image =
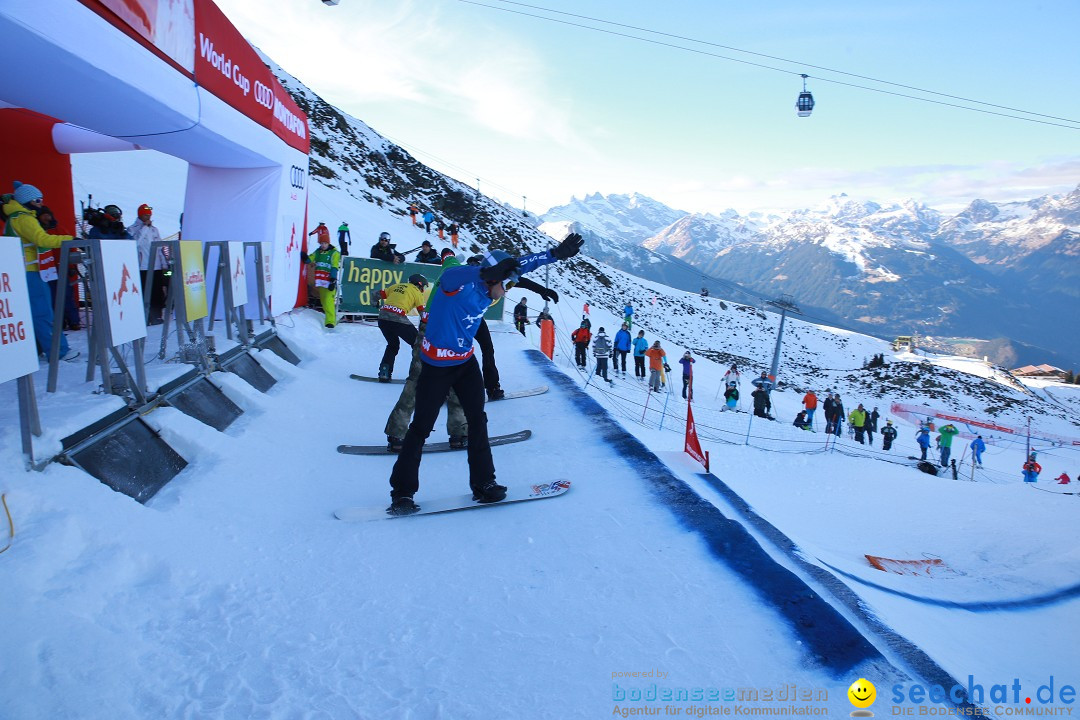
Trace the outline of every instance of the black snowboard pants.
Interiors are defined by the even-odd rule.
[[[418,475],[423,445],[432,431],[440,410],[452,388],[457,395],[468,423],[468,437],[467,450],[470,488],[477,490],[496,477],[489,441],[486,413],[484,411],[484,394],[483,377],[478,363],[473,356],[463,364],[451,366],[435,366],[423,362],[416,388],[416,403],[413,419],[406,434],[390,478],[392,500],[401,497],[412,497],[419,488]]]
[[[385,366],[392,375],[396,357],[400,348],[400,341],[404,340],[410,349],[415,342],[418,334],[416,329],[409,321],[401,322],[379,319],[378,326],[387,342],[387,346],[381,361],[381,366]]]
[[[488,325],[482,318],[475,337],[475,339],[481,350],[483,383],[487,393],[500,388],[500,376],[495,360],[495,352]]]

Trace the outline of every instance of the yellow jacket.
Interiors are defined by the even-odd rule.
[[[37,212],[10,198],[3,204],[3,213],[8,218],[5,230],[5,236],[16,236],[22,239],[25,267],[28,272],[36,272],[38,268],[38,247],[59,248],[63,241],[75,239],[71,235],[50,235],[41,226],[37,219]]]
[[[383,289],[386,298],[380,310],[380,314],[389,313],[393,319],[399,319],[404,320],[405,316],[415,309],[422,310],[425,302],[425,296],[415,284],[407,283],[399,283]]]

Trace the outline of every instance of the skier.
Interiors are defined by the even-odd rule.
[[[624,323],[629,331],[632,327],[632,322],[633,310],[632,305],[629,300],[624,307],[623,311],[624,313]]]
[[[762,371],[759,377],[754,379],[751,384],[758,388],[763,390],[767,393],[771,392],[774,386],[774,382],[769,378],[766,371]]]
[[[981,457],[986,447],[983,439],[981,435],[979,435],[971,442],[970,447],[972,451],[973,458],[973,462],[981,467],[982,466]]]
[[[921,451],[921,456],[919,460],[926,461],[927,457],[927,453],[930,447],[931,441],[930,442],[929,428],[924,425],[919,428],[916,435],[916,439]]]
[[[439,240],[445,240],[445,234],[446,226],[443,220],[439,219],[436,223],[437,233]]]
[[[400,348],[400,340],[404,340],[410,347],[415,343],[418,332],[406,316],[414,309],[422,314],[424,309],[424,291],[429,282],[423,275],[414,274],[409,277],[408,282],[396,284],[382,290],[379,294],[385,299],[379,311],[378,326],[387,343],[380,365],[378,374],[379,382],[388,383],[392,378],[396,356]]]
[[[1031,453],[1029,458],[1022,467],[1023,471],[1024,482],[1033,483],[1037,481],[1038,476],[1041,471],[1041,465],[1036,462],[1036,453]]]
[[[600,327],[596,336],[593,342],[593,352],[596,362],[595,374],[606,381],[611,382],[608,376],[608,359],[611,354],[611,343],[603,327]]]
[[[506,495],[506,487],[497,483],[488,437],[487,419],[483,408],[484,385],[479,365],[473,356],[473,337],[479,325],[478,319],[491,303],[505,296],[505,282],[549,263],[570,258],[579,253],[583,240],[579,234],[569,234],[556,248],[517,259],[497,250],[488,252],[481,268],[464,266],[447,269],[442,275],[439,293],[428,321],[426,336],[421,344],[421,370],[417,385],[415,414],[390,477],[392,503],[386,512],[397,515],[413,514],[420,509],[412,499],[419,486],[419,470],[422,448],[433,427],[440,408],[452,388],[456,392],[464,410],[468,426],[467,446],[470,484],[475,502],[485,503],[502,501]]]
[[[739,391],[737,385],[734,381],[730,381],[728,384],[724,394],[725,398],[725,407],[731,410],[735,410],[739,399]]]
[[[624,322],[614,338],[613,345],[613,370],[619,373],[619,363],[620,357],[622,366],[621,368],[622,376],[626,377],[626,357],[631,348],[631,338],[628,323]]]
[[[571,333],[571,339],[575,347],[575,361],[578,367],[585,369],[587,363],[587,353],[589,344],[591,340],[591,333],[586,323],[587,321],[583,320],[580,327]]]
[[[1061,475],[1057,479],[1059,485],[1065,485],[1070,484],[1071,480],[1067,472],[1063,471]]]
[[[301,264],[313,264],[315,275],[315,285],[324,313],[325,328],[332,329],[336,326],[336,291],[338,270],[340,266],[340,252],[330,244],[329,231],[318,236],[319,247],[309,256],[301,251]]]
[[[876,406],[867,416],[865,427],[869,446],[873,446],[873,435],[878,429],[878,423],[880,415]]]
[[[645,362],[646,358],[645,353],[649,346],[648,341],[645,339],[643,330],[639,330],[637,337],[633,341],[633,355],[635,370],[635,375],[640,381],[644,381],[646,375]]]
[[[940,464],[943,468],[948,466],[948,462],[951,452],[951,444],[954,438],[959,432],[957,428],[950,423],[940,428],[938,437],[941,455],[940,456],[941,460]]]
[[[886,426],[881,431],[883,446],[882,444],[883,450],[887,451],[891,450],[891,446],[898,434],[896,429],[892,424],[892,420],[886,420]]]
[[[351,237],[349,229],[348,223],[343,221],[338,229],[339,239],[338,247],[342,256],[349,256],[348,246],[351,241]]]
[[[818,401],[816,394],[811,390],[804,395],[802,402],[806,411],[807,418],[807,422],[812,425],[813,417],[817,407]]]
[[[686,351],[683,357],[678,361],[682,366],[682,398],[692,402],[693,398],[692,386],[693,380],[693,365],[696,361],[691,355],[690,351]]]
[[[410,215],[413,226],[417,226],[417,216],[419,212],[419,209],[415,202],[409,205],[408,211]]]
[[[414,261],[415,263],[437,264],[441,264],[441,259],[438,252],[434,250],[430,241],[426,240],[422,244],[421,249],[418,253]]]
[[[404,436],[412,418],[416,402],[416,386],[421,371],[420,348],[426,332],[427,318],[431,310],[429,301],[428,314],[422,314],[417,333],[417,340],[413,345],[409,374],[398,400],[388,418],[384,431],[387,436],[388,450],[397,454],[401,450]],[[467,443],[468,427],[463,410],[455,392],[451,389],[447,397],[447,416],[446,427],[449,438],[449,445],[453,448],[465,448]],[[443,270],[461,265],[452,252],[444,255]],[[431,299],[438,298],[437,293],[441,279],[432,286]]]
[[[515,328],[524,336],[526,335],[525,326],[530,323],[528,317],[527,299],[523,297],[514,308],[513,313],[513,319]]]
[[[807,411],[803,410],[798,413],[793,422],[793,425],[803,430],[813,431],[809,420]]]
[[[661,385],[661,370],[666,364],[666,354],[662,348],[659,339],[653,343],[651,348],[647,349],[644,353],[649,359],[649,363],[650,375],[649,384],[651,392],[659,392]]]
[[[855,410],[853,410],[848,417],[848,421],[854,430],[855,440],[860,444],[864,444],[864,432],[867,419],[867,414],[862,404],[860,402]]]
[[[723,379],[725,386],[731,382],[736,382],[737,384],[741,382],[741,377],[736,365],[733,363],[728,371],[725,372]]]
[[[451,243],[454,248],[458,248],[459,236],[459,226],[455,223],[451,223],[448,228],[450,236]]]

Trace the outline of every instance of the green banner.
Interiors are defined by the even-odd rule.
[[[423,263],[410,263],[394,264],[375,259],[344,256],[341,260],[338,283],[340,294],[339,313],[370,314],[378,314],[378,307],[374,300],[374,292],[398,283],[406,282],[411,275],[419,273],[426,277],[432,285],[438,280],[443,270],[442,266]],[[491,320],[501,320],[504,301],[500,299],[486,311],[485,318]]]

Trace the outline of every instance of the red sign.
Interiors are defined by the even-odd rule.
[[[704,466],[707,472],[709,468],[707,454],[703,452],[697,435],[691,407],[688,401],[687,414],[687,420],[684,451]]]

